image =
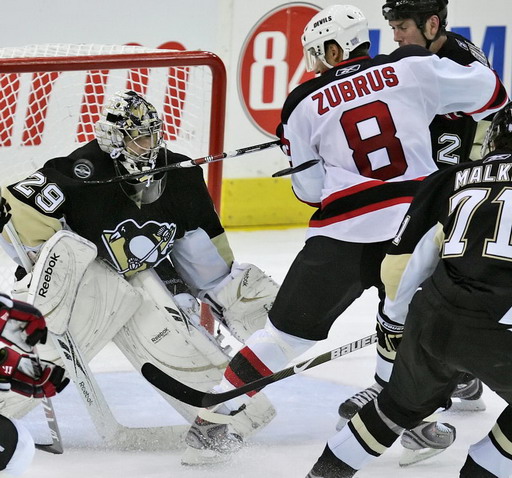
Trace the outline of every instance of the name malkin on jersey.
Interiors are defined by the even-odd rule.
[[[384,89],[395,87],[399,84],[399,80],[392,66],[387,66],[381,69],[374,69],[340,82],[331,84],[311,97],[313,101],[317,102],[317,111],[319,115],[323,115],[343,102],[347,103],[357,98],[363,97]]]
[[[468,185],[489,182],[508,182],[512,181],[512,163],[484,164],[466,168],[456,172],[454,184],[454,191]],[[512,155],[506,155],[510,158]]]

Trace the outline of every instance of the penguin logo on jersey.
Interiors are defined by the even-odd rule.
[[[103,242],[111,257],[115,267],[120,274],[131,275],[136,272],[154,267],[167,257],[172,248],[176,233],[176,224],[160,223],[149,221],[139,226],[134,220],[130,219],[121,223],[113,230],[105,230],[102,236]]]

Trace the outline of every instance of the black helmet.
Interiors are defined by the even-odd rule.
[[[447,10],[448,0],[392,0],[385,3],[382,8],[383,17],[388,21],[392,21],[410,18],[414,20],[418,27],[422,30],[426,20],[433,15],[437,15],[440,20],[441,28],[446,28],[447,22]]]
[[[482,143],[482,147],[481,151],[482,157],[495,150],[503,149],[512,150],[512,102],[509,102],[508,104],[495,114],[490,126]]]

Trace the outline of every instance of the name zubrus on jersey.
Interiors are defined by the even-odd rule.
[[[361,98],[384,89],[395,87],[399,84],[399,80],[394,68],[390,65],[381,69],[375,69],[350,78],[340,82],[331,84],[311,97],[313,101],[317,102],[317,111],[319,115],[323,115],[343,102],[347,103],[357,98]]]
[[[54,268],[59,260],[60,256],[54,253],[50,258],[46,268],[45,268],[43,277],[43,281],[40,288],[39,287],[38,295],[46,299],[47,294],[49,290],[53,272]]]

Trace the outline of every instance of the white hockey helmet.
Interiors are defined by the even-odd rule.
[[[134,91],[128,90],[122,90],[115,93],[103,109],[99,120],[95,126],[96,138],[101,149],[109,154],[114,159],[118,159],[130,173],[137,173],[154,169],[159,149],[163,146],[162,127],[162,122],[159,118],[155,107]]]
[[[317,13],[308,23],[305,28],[302,40],[307,71],[314,71],[317,59],[321,60],[323,64],[329,68],[333,67],[326,61],[325,54],[325,42],[331,40],[336,41],[343,50],[343,60],[348,59],[351,52],[360,45],[364,43],[370,43],[369,36],[368,21],[360,9],[351,5],[333,5]]]

